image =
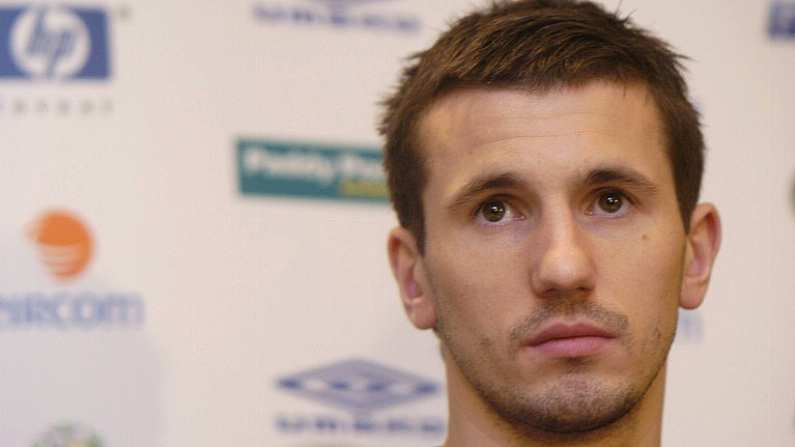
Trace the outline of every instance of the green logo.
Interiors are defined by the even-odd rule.
[[[240,192],[244,195],[286,196],[293,197],[380,202],[388,202],[388,193],[382,166],[383,155],[378,148],[357,147],[265,140],[242,139],[237,142],[237,157]]]
[[[56,426],[47,432],[34,443],[32,447],[103,447],[103,442],[96,434],[84,427],[72,424],[64,424]]]
[[[793,211],[795,211],[795,181],[794,181],[793,181],[792,190],[791,188],[790,196],[791,204],[793,208]],[[795,180],[795,177],[794,179],[793,180]]]

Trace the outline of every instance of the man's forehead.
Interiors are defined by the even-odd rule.
[[[596,81],[577,87],[563,87],[537,93],[520,88],[465,87],[453,90],[437,100],[428,108],[421,119],[418,131],[421,149],[426,160],[434,158],[434,154],[453,146],[456,151],[471,150],[486,145],[513,138],[543,138],[587,133],[620,134],[625,138],[655,139],[655,143],[663,143],[664,138],[660,116],[652,95],[642,83],[621,84]]]

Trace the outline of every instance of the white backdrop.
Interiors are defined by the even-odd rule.
[[[443,395],[443,369],[433,334],[414,331],[404,318],[386,262],[384,237],[396,220],[386,203],[242,194],[239,185],[238,144],[242,139],[287,142],[320,160],[347,146],[378,148],[376,103],[396,81],[402,58],[429,45],[450,19],[478,3],[472,0],[363,2],[319,0],[94,0],[88,3],[76,0],[60,10],[42,2],[0,2],[0,162],[0,248],[0,445],[12,447],[53,447],[94,440],[111,447],[171,446],[428,446],[439,442],[447,407]],[[664,446],[795,446],[795,25],[785,1],[692,1],[610,0],[605,5],[622,10],[691,57],[689,81],[703,115],[709,151],[703,198],[719,205],[725,227],[724,242],[706,304],[697,312],[686,314],[670,358],[664,425]],[[51,209],[64,209],[90,231],[94,248],[86,271],[65,281],[56,278],[41,257],[47,243],[30,236],[33,227]],[[107,310],[119,295],[137,301],[145,310],[142,320],[130,322]],[[304,178],[303,168],[283,162],[289,179]],[[21,16],[44,6],[42,28],[35,29],[36,14]],[[77,244],[68,237],[49,244]]]

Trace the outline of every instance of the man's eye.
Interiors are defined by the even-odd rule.
[[[489,201],[483,205],[481,211],[485,219],[490,222],[497,222],[501,221],[504,217],[506,213],[506,208],[504,203],[500,201]]]
[[[593,213],[610,215],[614,216],[623,214],[629,205],[627,197],[619,191],[610,190],[612,191],[605,191],[599,194]]]
[[[478,211],[478,215],[482,217],[485,221],[492,223],[497,223],[514,217],[513,208],[505,202],[501,200],[490,200],[482,204]]]

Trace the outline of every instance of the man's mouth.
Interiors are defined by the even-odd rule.
[[[614,333],[589,322],[567,323],[558,321],[550,324],[529,338],[525,345],[551,357],[582,357],[596,354],[602,350],[618,336]]]

